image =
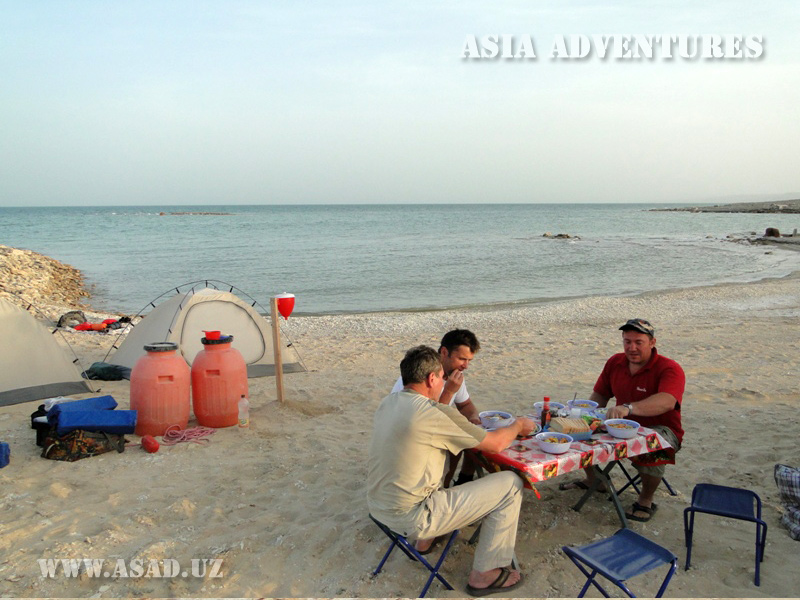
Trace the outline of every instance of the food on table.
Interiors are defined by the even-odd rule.
[[[576,433],[585,433],[591,430],[590,426],[583,418],[576,418],[559,417],[551,419],[550,428],[552,431],[569,434]]]
[[[611,427],[623,429],[633,429],[634,427],[635,426],[625,423],[606,423],[606,427]]]
[[[566,442],[567,441],[563,439],[556,436],[550,436],[543,438],[542,442],[543,441],[549,443],[558,444]]]
[[[595,417],[591,415],[584,415],[580,418],[586,422],[589,428],[592,432],[596,431],[599,426],[602,425],[602,420]]]

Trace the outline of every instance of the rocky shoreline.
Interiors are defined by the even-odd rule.
[[[87,301],[91,294],[86,288],[83,274],[76,268],[36,252],[0,245],[0,296],[20,305],[30,303],[52,319],[57,319],[65,307],[69,310],[80,309],[91,309]]]
[[[790,200],[759,202],[747,202],[708,206],[679,207],[675,208],[662,208],[650,209],[651,211],[680,212],[725,213],[753,213],[776,214],[800,214],[800,199],[792,199]]]

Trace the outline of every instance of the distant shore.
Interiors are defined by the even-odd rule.
[[[649,210],[655,212],[663,211],[668,212],[672,211],[679,212],[727,213],[753,213],[776,214],[800,214],[800,199],[794,199],[790,200],[757,202],[747,202],[708,206],[701,206],[670,208],[654,208]]]

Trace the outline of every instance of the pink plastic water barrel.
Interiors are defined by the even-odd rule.
[[[187,427],[190,410],[190,370],[184,358],[177,354],[178,345],[171,342],[160,342],[143,346],[147,353],[137,361],[131,373],[130,384],[130,409],[138,411],[135,434],[141,436],[162,436],[169,426],[177,425],[181,430]]]
[[[240,352],[232,346],[233,336],[222,335],[217,339],[202,338],[203,349],[196,355],[191,368],[192,396],[193,410],[199,424],[207,427],[218,428],[232,426],[238,424],[238,403],[242,395],[249,397],[246,364]]]

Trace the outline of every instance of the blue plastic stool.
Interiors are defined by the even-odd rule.
[[[421,555],[407,539],[407,538],[393,531],[388,527],[376,519],[370,514],[371,520],[390,538],[391,542],[390,546],[372,575],[375,576],[379,573],[395,547],[399,547],[406,555],[409,559],[418,561],[426,567],[430,573],[426,583],[422,589],[418,597],[423,598],[426,594],[434,579],[435,578],[439,579],[449,591],[454,589],[444,577],[438,572],[459,532],[457,529],[451,533],[445,546],[435,566],[430,564],[423,555]]]
[[[760,587],[760,564],[763,560],[767,531],[767,525],[762,519],[762,504],[759,496],[754,492],[744,489],[705,483],[696,485],[693,491],[691,506],[684,509],[684,527],[687,552],[685,564],[686,571],[690,566],[692,541],[695,512],[704,513],[752,522],[756,523],[755,562],[755,585]]]
[[[640,493],[638,485],[642,479],[638,471],[635,476],[631,477],[630,473],[626,469],[621,461],[617,463],[627,479],[628,482],[621,487],[616,493],[621,494],[626,489],[631,486],[633,487],[637,494]],[[662,481],[672,496],[676,496],[677,492],[670,485],[666,478],[662,478]]]
[[[635,597],[624,582],[632,577],[649,571],[665,564],[672,564],[655,597],[662,597],[677,567],[677,557],[671,552],[630,529],[621,529],[612,536],[580,547],[563,546],[563,550],[588,579],[577,596],[583,598],[591,583],[606,597],[610,596],[595,579],[596,575],[600,574],[621,589],[630,597]]]

